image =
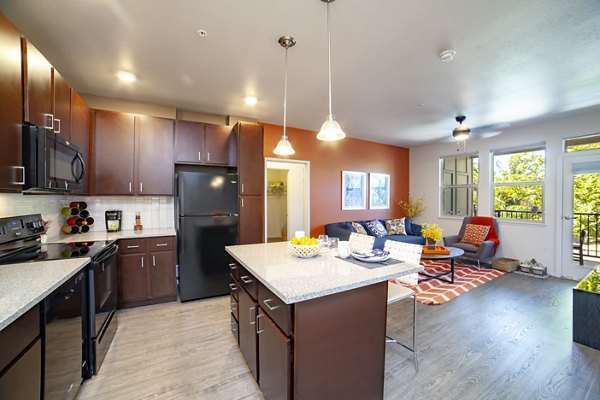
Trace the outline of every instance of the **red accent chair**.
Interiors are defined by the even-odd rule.
[[[498,238],[498,225],[496,219],[492,217],[476,216],[468,216],[463,219],[462,227],[457,235],[443,237],[444,245],[459,248],[463,250],[464,254],[461,258],[472,261],[476,261],[479,269],[481,267],[481,263],[490,264],[495,255],[500,242]],[[478,246],[468,243],[460,243],[465,231],[467,224],[491,226],[485,240]]]

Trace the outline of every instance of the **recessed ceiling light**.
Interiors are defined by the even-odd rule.
[[[122,81],[127,83],[131,83],[137,80],[136,76],[132,73],[125,71],[120,71],[117,73],[117,77]]]
[[[254,105],[256,104],[258,100],[257,97],[253,96],[247,96],[244,98],[244,102],[248,105]]]
[[[440,60],[444,62],[448,62],[453,60],[456,54],[456,51],[452,49],[445,49],[440,52],[439,55]]]
[[[199,29],[195,32],[201,37],[206,37],[208,34],[206,30],[202,29]]]

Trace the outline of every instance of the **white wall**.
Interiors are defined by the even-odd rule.
[[[504,131],[501,135],[486,139],[470,138],[466,143],[466,153],[475,153],[479,155],[480,171],[478,215],[490,215],[493,208],[492,200],[490,167],[491,163],[490,150],[528,145],[542,142],[546,142],[546,171],[544,215],[545,223],[499,222],[499,232],[501,244],[498,255],[523,260],[534,258],[547,266],[550,275],[560,275],[560,258],[559,243],[561,231],[562,201],[562,142],[565,138],[600,133],[600,112],[596,112],[563,118],[552,121]],[[439,164],[439,157],[459,154],[456,143],[436,143],[410,149],[410,193],[414,196],[424,196],[426,208],[423,214],[417,218],[417,222],[438,223],[444,230],[444,236],[457,233],[461,225],[462,217],[440,217]]]

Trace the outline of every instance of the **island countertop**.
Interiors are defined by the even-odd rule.
[[[297,258],[288,250],[286,242],[275,243],[227,246],[226,251],[278,297],[287,304],[292,304],[349,290],[381,282],[423,270],[422,266],[414,264],[402,263],[372,268],[366,268],[336,257],[332,254],[325,254],[306,259]]]

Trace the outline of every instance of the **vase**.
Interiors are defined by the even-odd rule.
[[[436,241],[435,240],[430,238],[426,238],[427,249],[430,250],[435,250],[436,245]]]

